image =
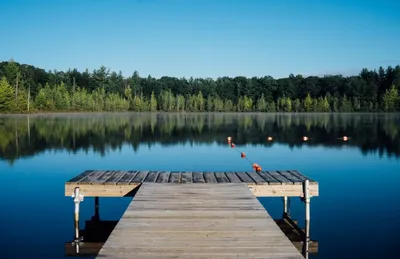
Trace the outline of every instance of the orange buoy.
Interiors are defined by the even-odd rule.
[[[348,141],[350,139],[346,136],[343,136],[343,141]]]
[[[234,143],[231,143],[231,148],[234,148],[235,147]]]
[[[268,141],[272,141],[274,139],[270,136],[268,137],[267,138]]]
[[[262,169],[258,164],[254,163],[252,166],[253,168],[256,172],[260,172]]]
[[[241,158],[245,158],[246,156],[247,155],[243,152],[241,152]]]
[[[304,141],[308,141],[308,137],[307,136],[303,136],[302,139]]]

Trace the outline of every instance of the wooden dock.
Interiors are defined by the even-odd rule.
[[[65,183],[65,195],[69,196],[73,193],[77,196],[108,197],[134,196],[134,198],[106,241],[98,253],[98,258],[230,258],[299,258],[308,257],[309,231],[309,197],[318,195],[318,183],[295,170],[265,172],[167,172],[145,171],[110,171],[88,170]],[[259,202],[257,197],[284,197],[284,215],[288,215],[287,210],[287,198],[293,196],[302,197],[306,204],[306,229],[303,243],[307,243],[302,254]],[[79,211],[79,199],[75,199],[75,212]],[[76,243],[80,244],[77,230]]]

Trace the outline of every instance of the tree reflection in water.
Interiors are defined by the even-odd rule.
[[[117,150],[128,143],[136,151],[142,143],[150,146],[155,144],[172,145],[185,143],[196,144],[210,144],[215,143],[226,146],[226,137],[231,135],[236,144],[260,144],[268,147],[276,143],[286,144],[291,147],[306,145],[312,146],[321,145],[328,147],[339,147],[346,145],[358,147],[365,154],[378,152],[380,156],[386,155],[400,157],[400,114],[313,114],[279,113],[258,114],[232,113],[187,114],[183,113],[88,113],[86,114],[53,114],[31,115],[4,115],[0,117],[0,157],[12,163],[17,159],[34,155],[47,150],[68,150],[74,152],[81,150],[93,150],[104,156],[108,149]],[[302,136],[308,136],[312,139],[306,143],[301,140]],[[351,138],[348,142],[338,139],[346,135]],[[267,140],[268,135],[274,138],[272,142]]]

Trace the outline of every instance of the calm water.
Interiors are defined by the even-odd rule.
[[[261,165],[264,170],[295,169],[320,182],[320,196],[311,199],[311,239],[320,242],[318,255],[310,254],[310,258],[394,258],[398,241],[400,210],[400,115],[396,114],[387,115],[269,114],[138,114],[117,114],[52,115],[32,116],[0,116],[0,180],[3,195],[0,201],[1,258],[68,258],[65,254],[65,243],[71,241],[74,235],[73,213],[74,207],[72,198],[64,196],[64,182],[86,169],[116,169],[201,171],[205,170],[226,171],[252,171],[251,165],[226,144],[226,137],[231,136],[239,149],[247,153],[249,159]],[[100,217],[104,220],[119,220],[129,202],[130,198],[100,198]],[[261,198],[260,200],[274,218],[279,218],[282,212],[282,201],[277,198]],[[93,198],[86,198],[81,205],[81,229],[94,213]],[[304,205],[297,199],[291,199],[291,216],[303,222],[304,217]],[[300,140],[304,134],[312,139],[305,144]],[[349,143],[338,139],[344,135],[351,137]],[[266,141],[267,136],[275,137],[273,142]]]

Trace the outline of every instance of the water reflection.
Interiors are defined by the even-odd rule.
[[[271,146],[275,143],[283,143],[293,147],[305,145],[322,145],[328,147],[338,147],[346,145],[358,147],[363,154],[374,153],[381,155],[400,157],[400,114],[394,114],[228,114],[214,113],[210,114],[140,113],[121,113],[95,114],[90,114],[1,116],[0,121],[0,158],[11,163],[17,159],[35,155],[47,150],[68,150],[74,152],[81,150],[93,150],[104,156],[108,149],[116,150],[121,148],[123,144],[129,144],[136,151],[140,144],[146,143],[150,146],[157,143],[165,145],[174,145],[180,143],[217,143],[226,146],[226,136],[232,136],[236,144],[260,144],[266,146]],[[343,136],[349,136],[350,140],[346,142],[340,139]],[[302,139],[303,135],[310,138],[305,144]],[[274,141],[268,141],[267,137],[272,137]]]

